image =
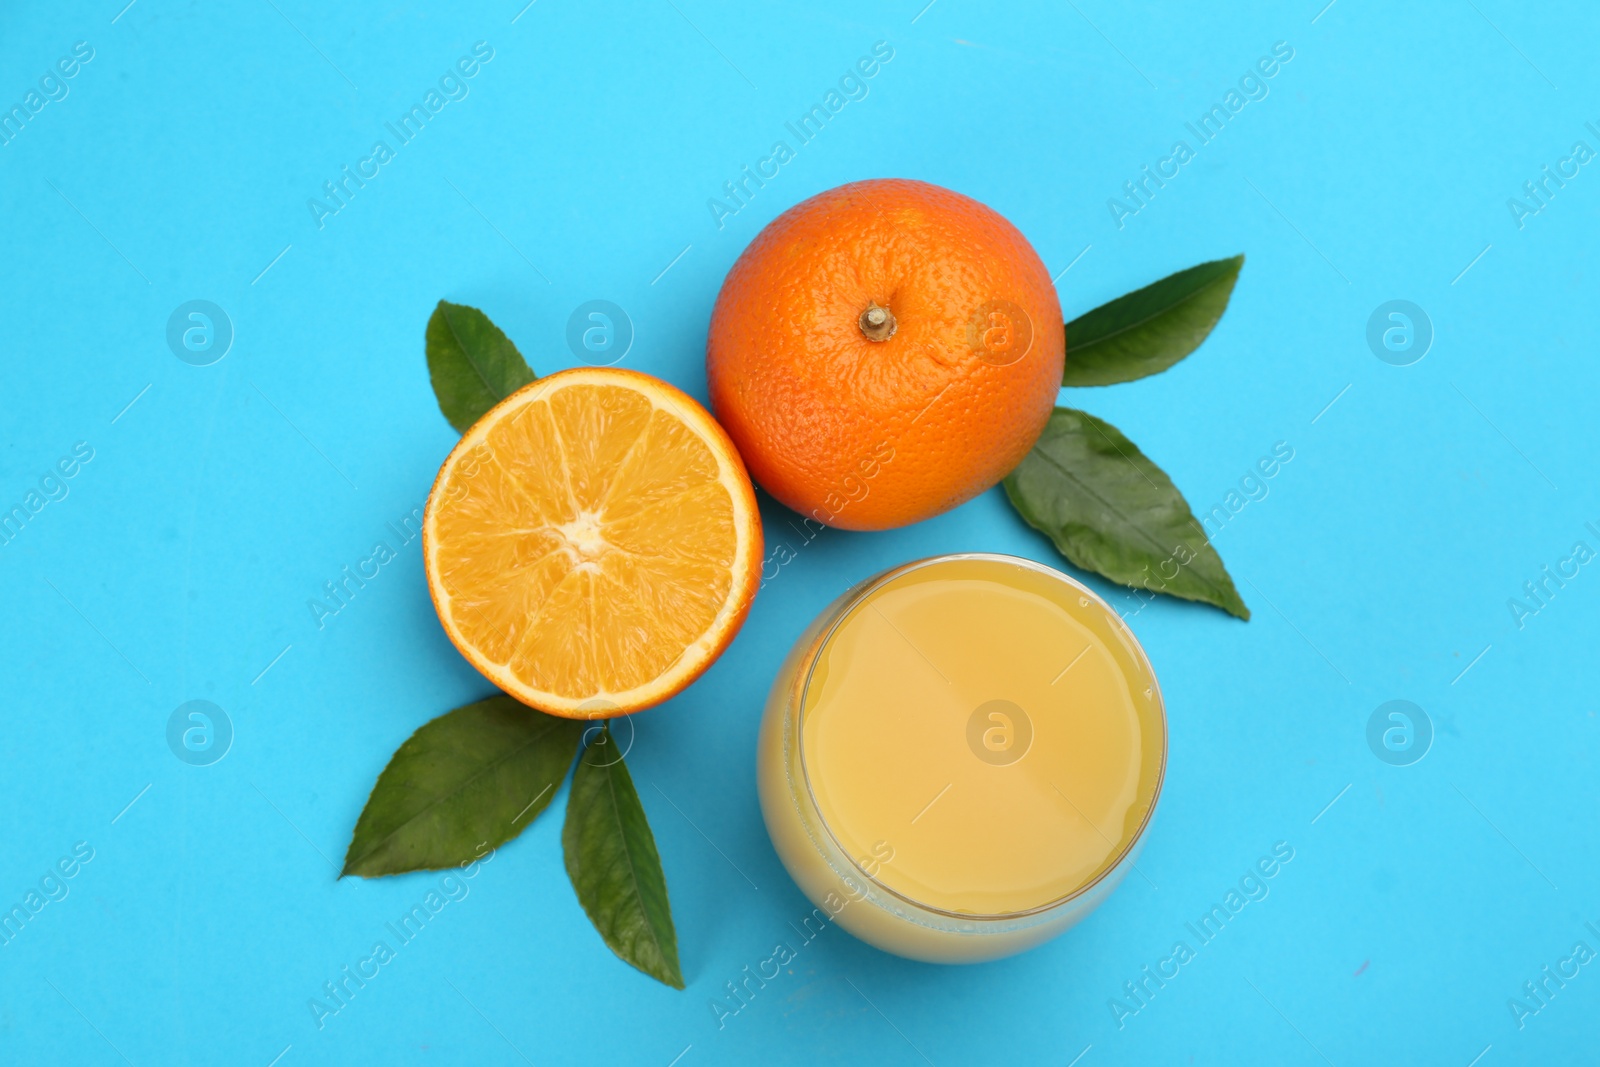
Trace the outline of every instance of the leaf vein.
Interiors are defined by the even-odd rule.
[[[664,964],[666,958],[665,948],[644,904],[644,895],[633,853],[632,843],[623,825],[620,805],[615,786],[615,777],[608,764],[605,769],[606,786],[611,802],[610,813],[615,816],[617,831],[622,844],[622,851],[626,860],[633,894],[645,921],[644,925]]]
[[[1067,469],[1053,457],[1037,447],[1033,450],[1065,478],[1075,484],[1087,495],[1099,502],[1142,537],[1159,552],[1165,551],[1153,535]],[[1227,600],[1225,592],[1205,576],[1186,564],[1180,564],[1181,567],[1188,569],[1193,577],[1213,591],[1216,596],[1222,599]]]
[[[545,723],[541,732],[516,748],[482,766],[472,774],[456,783],[449,792],[434,797],[422,808],[412,814],[375,842],[359,856],[346,858],[346,871],[354,864],[371,858],[394,839],[400,832],[431,812],[447,799],[456,796],[474,782],[519,756],[540,743],[553,732],[561,728],[561,723]]]
[[[1123,334],[1136,329],[1196,298],[1218,285],[1229,280],[1226,276],[1220,276],[1205,283],[1169,304],[1157,310],[1137,321],[1123,326],[1082,343],[1076,351],[1080,354],[1085,350],[1106,343]]]
[[[444,316],[444,322],[452,337],[461,351],[463,358],[467,364],[479,378],[487,391],[498,400],[505,397],[492,385],[476,361],[465,340],[456,328],[453,315],[448,310]]]

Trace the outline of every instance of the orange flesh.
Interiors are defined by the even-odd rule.
[[[524,702],[560,714],[598,718],[654,704],[689,683],[731,638],[753,594],[761,548],[753,496],[733,448],[703,409],[671,387],[630,371],[575,370],[538,381],[502,403],[467,434],[441,471],[426,517],[428,571],[440,617],[456,645],[492,680]]]

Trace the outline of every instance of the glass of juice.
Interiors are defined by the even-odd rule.
[[[1166,725],[1159,687],[1143,650],[1117,613],[1083,584],[1040,563],[1006,555],[973,553],[923,559],[883,572],[848,591],[818,616],[793,647],[771,690],[760,731],[757,780],[763,814],[779,857],[817,909],[867,943],[911,959],[948,963],[987,960],[1017,953],[1060,933],[1098,905],[1133,866],[1160,792],[1166,756]]]

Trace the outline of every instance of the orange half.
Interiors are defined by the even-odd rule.
[[[664,702],[694,680],[724,650],[742,624],[759,583],[762,532],[751,483],[735,447],[710,414],[685,393],[649,375],[612,368],[574,368],[537,380],[503,400],[468,431],[444,462],[429,498],[422,531],[427,580],[442,625],[459,651],[504,692],[540,710],[570,718],[607,718]]]

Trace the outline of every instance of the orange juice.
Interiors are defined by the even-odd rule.
[[[1130,868],[1157,800],[1165,763],[1166,733],[1161,694],[1143,651],[1119,616],[1086,587],[1043,565],[1005,555],[969,554],[918,561],[879,575],[837,600],[809,627],[787,659],[769,698],[759,741],[758,781],[763,812],[778,853],[804,892],[851,932],[874,945],[911,958],[942,962],[985,960],[1023,950],[1065,929],[1095,906]]]

